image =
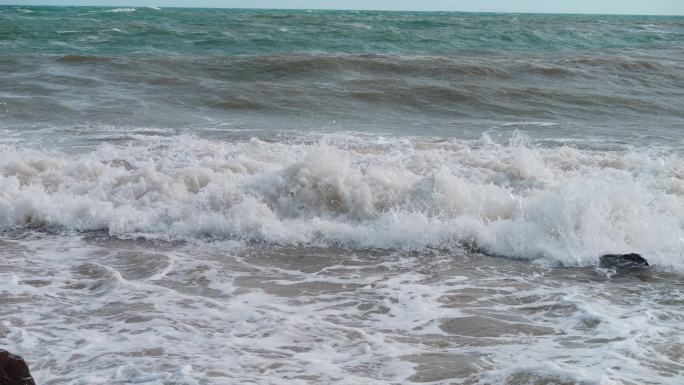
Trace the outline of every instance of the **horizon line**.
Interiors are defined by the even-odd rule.
[[[49,4],[0,4],[0,6],[48,7],[64,8],[73,7],[108,8],[125,8],[170,9],[206,9],[229,10],[297,11],[327,11],[350,12],[404,12],[427,13],[456,13],[479,14],[501,14],[524,15],[561,15],[606,16],[643,16],[666,17],[684,17],[684,14],[656,14],[606,13],[560,12],[556,13],[550,12],[541,12],[525,11],[521,12],[503,11],[470,11],[448,10],[421,10],[399,9],[349,9],[327,8],[263,8],[241,7],[223,7],[201,6],[152,6],[130,5],[81,5],[67,4],[63,5]]]

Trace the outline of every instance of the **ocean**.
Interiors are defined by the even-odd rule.
[[[684,17],[417,12],[0,6],[0,346],[25,357],[38,384],[319,384],[364,385],[397,384],[617,385],[684,384]],[[651,267],[627,270],[599,267],[599,256],[609,253],[640,253]]]

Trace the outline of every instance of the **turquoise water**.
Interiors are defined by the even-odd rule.
[[[0,40],[5,54],[36,53],[51,54],[74,53],[96,55],[144,54],[149,55],[248,55],[274,53],[309,53],[386,54],[451,53],[469,51],[551,51],[621,49],[670,49],[684,41],[684,17],[500,14],[475,14],[436,12],[427,13],[405,12],[248,10],[60,7],[33,7],[5,6],[0,8]]]

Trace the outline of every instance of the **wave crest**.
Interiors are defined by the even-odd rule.
[[[255,140],[228,143],[181,136],[158,142],[124,146],[104,145],[89,153],[77,156],[4,145],[0,159],[0,228],[43,227],[82,231],[105,230],[114,236],[171,239],[223,239],[291,245],[311,244],[349,247],[420,250],[427,248],[455,248],[472,243],[487,253],[571,265],[596,264],[597,256],[605,252],[640,252],[660,266],[684,268],[684,174],[684,162],[677,155],[656,155],[634,152],[596,152],[568,147],[540,148],[519,135],[507,144],[498,144],[486,137],[477,141],[421,142],[414,141],[339,137],[318,143],[273,143]]]

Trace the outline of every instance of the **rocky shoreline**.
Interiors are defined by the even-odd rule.
[[[22,357],[14,355],[4,350],[0,350],[0,385],[35,385],[35,381],[31,375],[28,366]]]

